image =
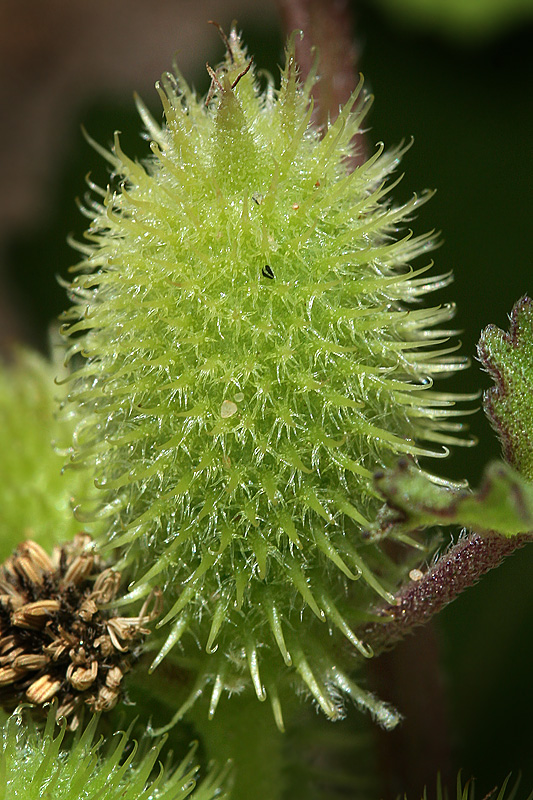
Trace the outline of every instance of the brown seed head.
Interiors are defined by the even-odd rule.
[[[99,556],[90,550],[91,538],[81,533],[73,541],[55,549],[51,557],[34,541],[23,542],[0,568],[0,705],[11,711],[22,700],[40,706],[54,698],[58,698],[57,716],[68,718],[70,728],[75,729],[79,723],[79,713],[84,702],[94,711],[107,711],[114,707],[120,696],[123,675],[130,669],[134,649],[149,631],[145,626],[160,614],[161,594],[156,590],[135,618],[116,617],[106,606],[114,600],[120,584],[120,574],[104,566]]]

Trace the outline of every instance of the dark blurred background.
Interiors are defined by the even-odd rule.
[[[218,36],[206,21],[213,18],[227,28],[236,18],[257,64],[278,76],[283,39],[275,3],[240,0],[46,0],[0,0],[0,343],[4,353],[18,340],[46,351],[49,325],[67,303],[55,276],[64,275],[77,258],[64,241],[69,233],[79,238],[85,225],[73,199],[84,195],[87,171],[97,183],[106,184],[106,167],[81,136],[81,123],[98,142],[109,145],[114,130],[121,130],[124,151],[141,156],[147,152],[131,97],[135,89],[159,117],[154,82],[177,55],[181,71],[203,94],[209,86],[204,62],[216,64],[223,51]],[[438,188],[437,194],[420,212],[414,228],[417,233],[433,228],[442,231],[444,245],[434,254],[438,271],[455,270],[455,284],[441,292],[438,301],[456,300],[464,352],[473,357],[480,330],[491,321],[504,329],[513,303],[526,292],[533,292],[531,257],[526,245],[532,230],[532,157],[533,3],[529,0],[362,0],[353,3],[354,34],[367,87],[377,97],[369,119],[371,144],[382,139],[389,146],[413,135],[415,143],[402,162],[406,175],[395,196],[401,200],[424,187]],[[478,775],[479,798],[508,774],[523,770],[522,795],[533,789],[533,711],[532,666],[533,547],[519,552],[441,614],[438,625],[450,719],[454,764],[465,776]],[[471,419],[471,429],[481,442],[475,450],[457,451],[441,469],[455,478],[466,476],[476,485],[485,462],[500,455],[498,444],[481,412]],[[471,369],[449,384],[449,389],[471,391],[490,385],[475,360]]]

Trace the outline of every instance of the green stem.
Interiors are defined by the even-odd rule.
[[[229,759],[234,763],[234,782],[231,795],[232,800],[249,800],[254,797],[263,800],[281,800],[285,786],[283,748],[285,737],[276,727],[270,706],[266,703],[259,703],[255,696],[247,692],[239,696],[223,697],[212,720],[208,719],[207,704],[201,700],[194,706],[189,716],[199,735],[208,760],[215,759],[219,764]]]
[[[213,762],[222,769],[227,761],[231,762],[231,800],[250,800],[257,797],[263,800],[281,800],[286,782],[283,772],[286,765],[283,749],[286,744],[286,734],[281,733],[276,726],[270,703],[260,703],[252,691],[246,691],[241,694],[221,697],[213,718],[209,720],[209,692],[204,692],[191,707],[182,721],[178,721],[168,732],[170,746],[177,749],[185,727],[188,735],[198,739],[205,764]],[[169,724],[172,716],[168,709],[169,697],[178,708],[193,689],[194,675],[166,660],[152,677],[140,667],[128,675],[128,693],[138,715],[142,708],[143,716],[151,717],[151,726],[154,731]],[[295,703],[288,697],[283,709],[293,713]]]

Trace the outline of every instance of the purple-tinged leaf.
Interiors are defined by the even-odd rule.
[[[510,316],[510,328],[508,334],[490,324],[482,333],[478,346],[478,356],[484,367],[494,380],[495,386],[484,393],[484,409],[502,444],[504,458],[528,480],[533,480],[533,301],[525,295],[515,305]]]

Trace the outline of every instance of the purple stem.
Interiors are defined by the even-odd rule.
[[[434,615],[451,602],[466,589],[476,583],[482,575],[499,565],[506,557],[529,542],[533,540],[533,534],[523,534],[509,538],[489,532],[480,533],[472,532],[463,538],[446,552],[423,576],[420,580],[413,580],[398,593],[396,603],[379,608],[376,613],[384,618],[384,623],[374,622],[364,627],[360,634],[377,652],[388,649],[418,626],[426,624]]]
[[[304,38],[296,40],[296,56],[304,81],[311,69],[315,56],[313,49],[317,48],[319,57],[318,74],[320,79],[314,87],[313,96],[315,100],[314,121],[317,126],[324,126],[328,120],[334,121],[338,114],[339,108],[347,102],[358,83],[358,70],[359,52],[354,40],[352,16],[348,0],[277,0],[285,35],[289,35],[294,30],[301,30]],[[357,154],[352,161],[354,167],[366,160],[368,156],[364,136],[358,135]]]

